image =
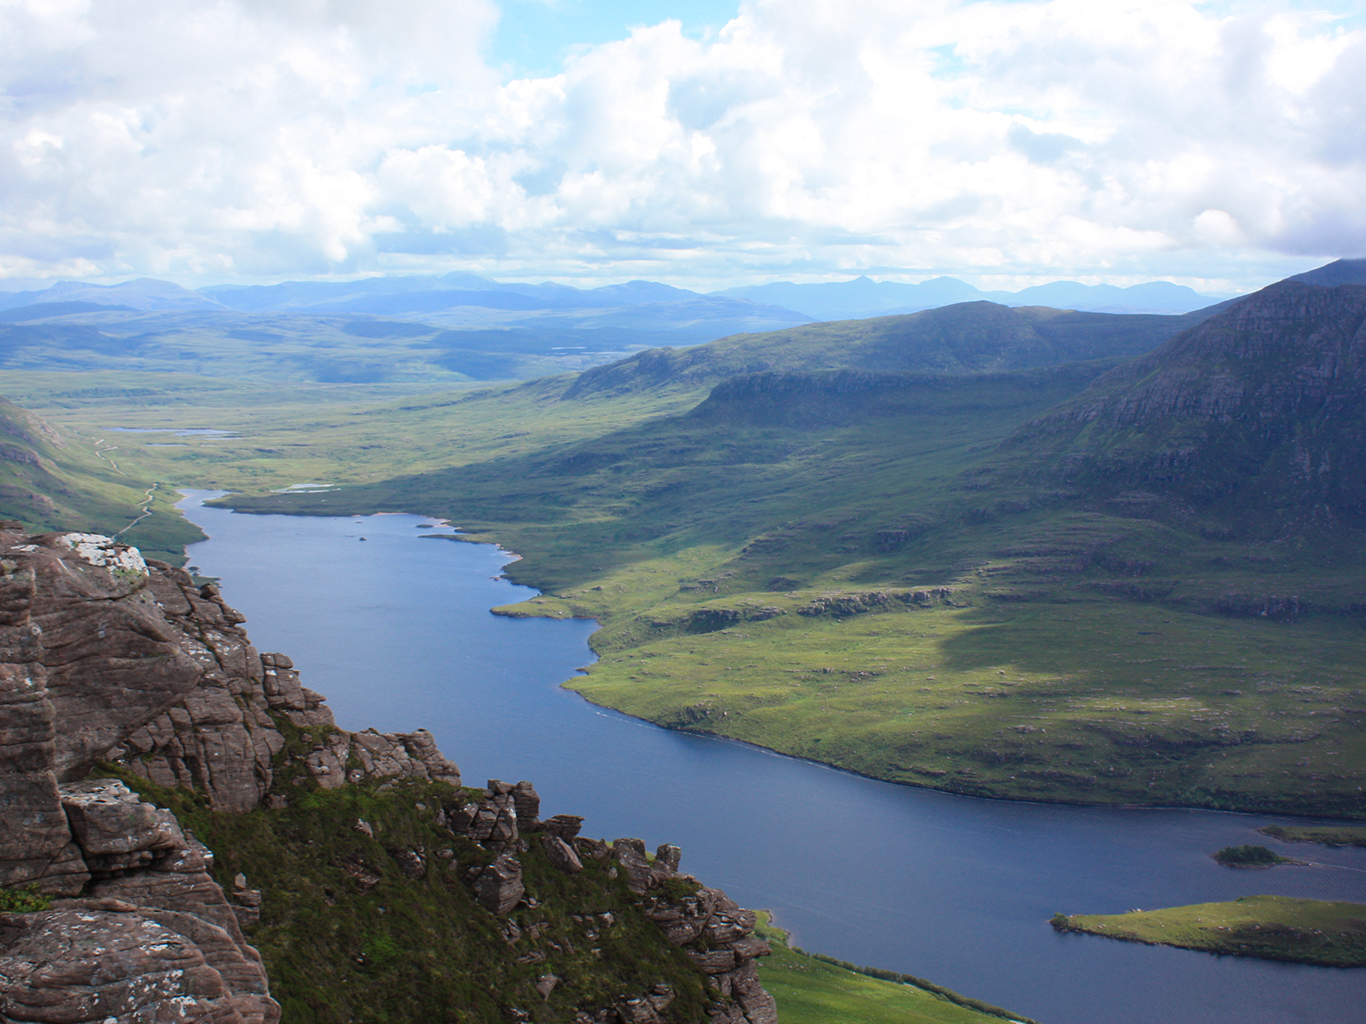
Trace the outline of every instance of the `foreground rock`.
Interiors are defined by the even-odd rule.
[[[96,896],[115,910],[65,910],[8,917],[0,932],[0,1016],[15,1020],[143,1020],[152,1006],[157,1019],[217,1020],[269,1024],[279,1018],[258,952],[245,941],[234,909],[207,871],[209,852],[186,838],[171,813],[146,804],[115,780],[80,782],[97,760],[120,760],[160,784],[198,789],[219,809],[245,812],[257,807],[272,784],[272,759],[286,744],[276,719],[327,735],[307,769],[326,784],[341,785],[340,764],[360,762],[353,775],[393,775],[459,783],[458,770],[440,755],[429,735],[350,734],[336,730],[321,697],[303,688],[287,657],[257,654],[240,625],[244,618],[225,604],[212,586],[196,587],[188,574],[159,562],[145,562],[136,550],[92,534],[53,534],[27,538],[7,524],[0,531],[0,803],[0,886],[31,883],[56,896]],[[105,955],[116,968],[90,973]],[[165,931],[179,936],[168,946],[158,938]]]

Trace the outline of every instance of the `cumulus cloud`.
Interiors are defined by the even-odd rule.
[[[944,0],[748,0],[718,35],[698,41],[670,20],[577,52],[556,77],[502,81],[481,57],[499,14],[491,0],[181,0],[0,0],[0,273],[7,276],[152,274],[191,279],[342,273],[374,269],[478,269],[503,276],[618,278],[635,275],[703,283],[847,272],[952,272],[989,279],[1082,276],[1134,281],[1160,275],[1238,285],[1326,255],[1366,255],[1366,37],[1343,0],[1336,11],[1156,0],[979,2]]]

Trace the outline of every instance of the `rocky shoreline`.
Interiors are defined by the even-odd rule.
[[[753,961],[769,950],[754,934],[755,915],[679,871],[679,848],[662,845],[652,858],[638,839],[596,840],[578,835],[582,819],[562,814],[541,822],[535,787],[492,780],[482,792],[462,788],[459,769],[438,750],[430,733],[390,734],[338,730],[322,696],[304,687],[288,656],[258,653],[215,586],[197,587],[189,574],[102,536],[70,533],[26,536],[17,523],[0,523],[0,882],[50,896],[46,908],[0,914],[0,1020],[39,1024],[145,1024],[178,1021],[272,1024],[281,1017],[262,957],[246,935],[261,917],[262,894],[238,874],[227,893],[213,875],[214,855],[167,810],[144,801],[122,780],[92,776],[98,765],[114,763],[129,779],[196,793],[215,812],[245,815],[287,807],[296,793],[408,781],[436,785],[446,795],[432,812],[452,843],[481,853],[461,874],[453,899],[470,899],[479,912],[506,920],[507,957],[515,956],[512,911],[537,905],[522,881],[522,859],[532,852],[568,876],[593,865],[629,892],[633,908],[654,923],[670,946],[684,950],[710,993],[704,1014],[680,1018],[669,984],[621,997],[608,1005],[531,1013],[509,992],[505,1020],[571,1020],[578,1024],[653,1024],[660,1021],[769,1024],[777,1019],[772,999],[759,984]],[[427,850],[394,848],[384,869],[420,879],[429,871]],[[549,954],[539,950],[544,969],[535,983],[546,1004],[559,981]],[[382,877],[376,866],[356,863],[350,876],[359,892]],[[578,914],[587,934],[611,928],[599,915]]]

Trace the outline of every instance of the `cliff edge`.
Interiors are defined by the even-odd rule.
[[[468,933],[498,935],[498,943],[474,951],[483,971],[502,980],[480,992],[478,1013],[451,1006],[449,1020],[561,1020],[595,1024],[713,1021],[717,1024],[766,1024],[777,1019],[772,1000],[758,983],[753,960],[769,950],[753,933],[754,915],[678,870],[680,850],[664,845],[651,857],[638,839],[605,842],[578,836],[581,818],[565,815],[539,820],[539,798],[529,782],[468,790],[429,734],[354,733],[338,729],[321,696],[305,688],[287,656],[256,652],[235,613],[212,586],[196,586],[189,574],[94,533],[23,534],[16,523],[0,523],[0,875],[9,907],[29,902],[33,910],[0,913],[0,1021],[52,1024],[211,1021],[226,1024],[272,1024],[282,1018],[267,976],[273,966],[246,937],[266,913],[277,931],[298,908],[296,897],[275,901],[236,874],[226,894],[212,853],[171,810],[143,796],[175,793],[163,803],[192,808],[196,821],[232,822],[243,837],[257,824],[289,820],[299,852],[277,837],[277,856],[302,855],[294,874],[307,877],[314,861],[346,884],[323,889],[314,918],[385,893],[390,903],[403,899],[404,886],[429,885],[449,921],[469,921]],[[649,924],[661,962],[632,965],[631,978],[574,979],[586,970],[571,941],[551,942],[537,924],[530,952],[516,914],[573,899],[574,885],[550,882],[547,875],[593,880],[595,898],[616,908],[563,906],[552,915],[596,942],[625,915]],[[333,794],[379,806],[408,798],[421,787],[421,829],[446,845],[432,857],[423,843],[392,844],[365,820],[321,821],[304,806]],[[321,862],[306,827],[337,830],[356,851]],[[337,981],[367,959],[335,941]],[[303,999],[285,1017],[323,1019]],[[528,892],[528,878],[541,879],[541,899]],[[660,981],[640,988],[656,966]]]

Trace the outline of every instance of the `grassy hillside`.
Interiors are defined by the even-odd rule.
[[[30,531],[71,530],[119,534],[130,544],[145,544],[148,554],[179,559],[184,545],[202,537],[201,532],[178,516],[171,507],[178,496],[151,475],[120,466],[112,446],[98,441],[62,435],[43,419],[0,398],[0,518],[20,521]]]
[[[489,864],[496,854],[436,823],[434,810],[482,791],[459,792],[441,783],[364,784],[323,791],[307,780],[277,793],[289,806],[240,814],[208,811],[198,794],[162,789],[129,772],[108,767],[145,798],[175,810],[181,822],[216,853],[212,873],[228,892],[239,872],[263,895],[260,923],[248,929],[249,940],[260,950],[286,1024],[348,1024],[353,1021],[445,1021],[480,1024],[517,1020],[567,1024],[583,1009],[590,1013],[666,983],[675,995],[664,1019],[675,1022],[703,1020],[710,995],[684,949],[671,946],[645,912],[651,900],[632,894],[607,864],[587,858],[584,871],[570,876],[553,867],[534,836],[519,856],[531,905],[497,918],[479,905],[463,878],[472,866]],[[552,973],[559,982],[546,998],[536,990],[537,980]],[[307,754],[309,741],[292,735],[288,754]],[[409,850],[420,854],[423,872],[413,878],[411,854]],[[360,819],[369,824],[373,837],[352,827]],[[676,882],[677,894],[689,892],[686,883]]]
[[[904,315],[811,324],[768,333],[738,335],[686,350],[652,349],[610,365],[586,371],[569,387],[567,398],[606,393],[619,394],[642,389],[707,387],[740,374],[768,371],[813,371],[844,369],[885,372],[963,373],[1020,370],[1070,362],[1141,356],[1205,316],[1200,312],[1179,316],[1086,313],[1037,307],[1011,308],[980,300]]]

